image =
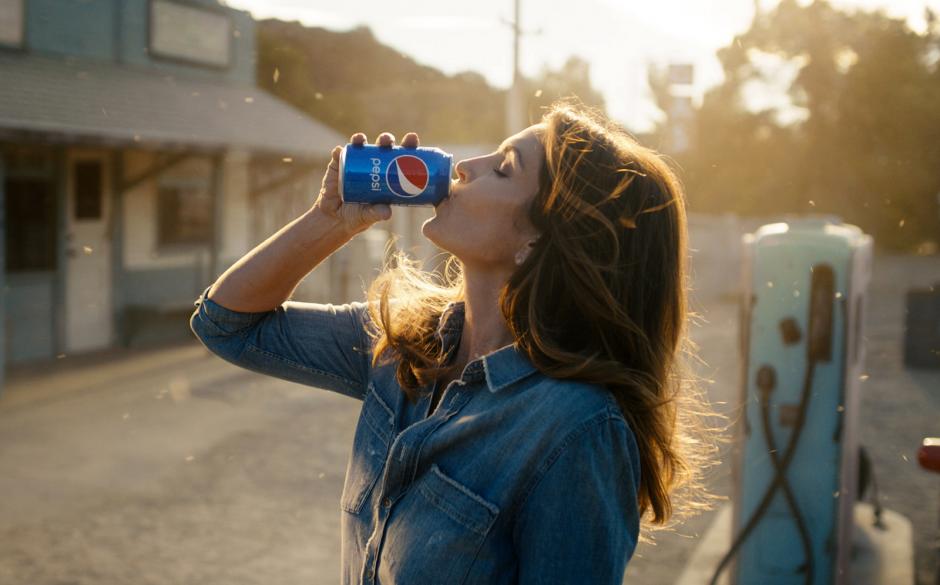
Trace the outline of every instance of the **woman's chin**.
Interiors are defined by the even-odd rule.
[[[437,244],[436,237],[439,232],[438,227],[440,220],[435,211],[435,215],[424,221],[421,226],[421,232],[424,237],[436,244]]]
[[[436,215],[424,221],[421,227],[421,232],[423,236],[436,246],[441,249],[449,252],[449,245],[447,235],[447,230],[442,226],[443,218],[440,216]]]

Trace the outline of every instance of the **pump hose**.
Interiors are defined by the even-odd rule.
[[[806,572],[805,584],[812,585],[814,573],[814,563],[812,543],[810,535],[790,484],[785,475],[785,470],[781,470],[781,463],[771,425],[769,402],[769,393],[762,393],[761,410],[765,438],[768,445],[769,451],[777,476],[781,478],[780,484],[800,534],[806,560],[804,568]]]
[[[769,418],[769,393],[761,392],[761,405],[764,430],[775,466],[775,474],[756,509],[744,527],[737,535],[728,551],[721,560],[710,581],[710,585],[716,585],[721,574],[750,535],[768,509],[778,487],[786,486],[785,493],[792,495],[785,475],[795,453],[796,447],[804,426],[816,362],[815,358],[809,358],[803,384],[796,422],[787,444],[782,460],[778,456],[770,429]],[[807,555],[805,576],[804,581],[805,585],[812,585],[814,576],[812,551],[805,525],[794,500],[788,499],[796,520]]]

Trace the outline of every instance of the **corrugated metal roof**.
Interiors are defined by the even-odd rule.
[[[0,130],[34,132],[63,136],[73,140],[193,148],[241,148],[253,151],[327,157],[333,146],[345,143],[346,139],[331,129],[257,87],[196,79],[110,63],[13,53],[0,53]]]

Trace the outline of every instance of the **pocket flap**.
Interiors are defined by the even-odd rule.
[[[499,508],[443,472],[436,464],[432,464],[429,472],[418,483],[419,490],[428,500],[455,521],[467,528],[481,535],[487,534],[499,513]]]

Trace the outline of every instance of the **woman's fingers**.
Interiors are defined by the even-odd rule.
[[[396,139],[393,133],[387,132],[383,132],[375,139],[375,144],[379,146],[386,147],[394,146]],[[408,148],[416,148],[420,145],[420,140],[417,134],[413,132],[410,132],[405,135],[401,145]],[[361,132],[357,132],[350,137],[350,143],[361,146],[367,142],[367,136]]]
[[[338,171],[338,167],[341,151],[342,153],[343,147],[341,146],[335,146],[331,154],[331,161],[329,164],[329,170]]]
[[[390,218],[392,213],[390,205],[385,204],[372,204],[374,205],[361,206],[367,208],[366,213],[369,217],[370,222],[384,221]]]

